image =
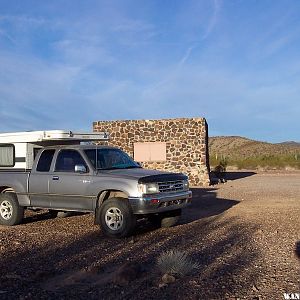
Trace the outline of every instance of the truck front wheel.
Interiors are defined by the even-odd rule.
[[[3,193],[5,194],[0,194],[0,224],[10,226],[20,224],[23,218],[24,214],[24,208],[19,205],[16,195],[9,193]]]
[[[126,199],[118,198],[112,198],[105,201],[102,205],[100,209],[100,225],[102,230],[104,234],[110,237],[118,238],[122,238],[130,235],[135,227],[136,223],[136,218],[132,211],[130,206]]]

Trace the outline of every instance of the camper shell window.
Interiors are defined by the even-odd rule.
[[[13,167],[15,164],[15,148],[13,144],[0,144],[0,167]]]

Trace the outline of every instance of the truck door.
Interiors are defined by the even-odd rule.
[[[51,173],[51,177],[49,181],[49,192],[51,195],[51,208],[62,209],[89,211],[93,211],[93,204],[95,197],[88,194],[88,188],[92,177],[85,173],[79,173],[75,172],[75,165],[84,165],[88,171],[88,167],[85,161],[81,155],[77,150],[69,149],[64,149],[59,151],[53,172]]]
[[[51,197],[49,194],[49,172],[51,168],[53,157],[55,153],[55,149],[51,149],[45,150],[41,153],[39,160],[35,171],[34,169],[30,175],[29,182],[29,193],[31,204],[31,206],[50,208]]]

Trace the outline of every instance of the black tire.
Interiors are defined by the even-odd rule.
[[[162,215],[160,214],[157,215],[155,214],[151,215],[148,216],[148,221],[156,228],[161,228]]]
[[[172,211],[171,211],[163,215],[161,219],[161,226],[162,228],[166,228],[171,227],[175,225],[179,222],[181,215],[181,209],[176,210]]]
[[[49,216],[50,214],[51,218],[56,218],[58,215],[58,211],[56,210],[50,210],[52,209],[48,210]]]
[[[100,209],[100,226],[104,234],[109,237],[118,238],[122,238],[130,235],[134,229],[136,224],[136,216],[132,212],[131,208],[127,200],[122,198],[112,198],[105,201],[102,205]]]
[[[17,199],[16,195],[11,193],[3,193],[5,194],[0,194],[0,224],[10,226],[16,225],[21,223],[23,219],[24,215],[24,207],[20,206]]]

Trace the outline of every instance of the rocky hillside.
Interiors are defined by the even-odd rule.
[[[267,156],[272,155],[278,155],[295,154],[300,153],[300,144],[295,142],[287,142],[283,143],[275,144],[264,142],[257,141],[237,136],[220,136],[216,137],[209,137],[209,145],[210,155],[217,155],[229,157],[234,158],[245,158],[258,156],[263,155]]]
[[[237,136],[218,136],[218,137],[209,137],[209,149],[211,165],[216,165],[225,160],[227,165],[234,165],[240,168],[252,168],[263,167],[282,168],[291,167],[300,168],[300,144],[295,142],[287,142],[275,144],[257,141]]]

